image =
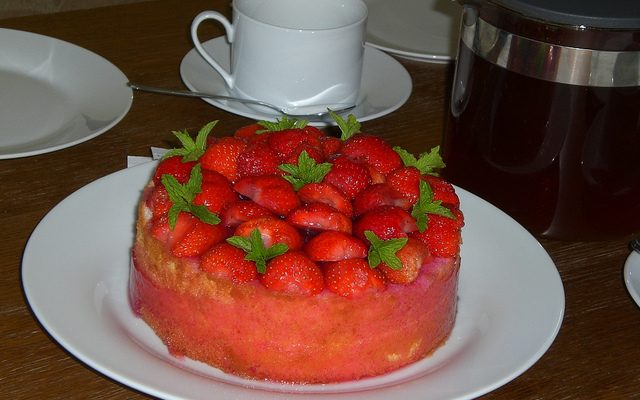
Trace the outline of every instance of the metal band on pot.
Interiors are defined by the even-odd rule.
[[[573,85],[608,87],[631,87],[640,86],[640,51],[604,51],[561,46],[534,40],[504,31],[477,17],[476,11],[471,7],[466,7],[462,25],[462,42],[476,54],[489,62],[516,73],[542,80]]]

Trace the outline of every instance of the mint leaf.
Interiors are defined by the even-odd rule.
[[[402,160],[405,166],[417,168],[421,174],[428,174],[437,176],[439,175],[438,171],[446,166],[439,153],[439,146],[434,147],[428,152],[421,153],[418,158],[401,147],[397,146],[393,148]]]
[[[281,131],[289,129],[301,129],[308,125],[308,121],[304,120],[298,120],[294,118],[290,118],[284,115],[281,119],[277,119],[276,122],[268,121],[259,121],[258,124],[266,129],[260,130],[255,133],[259,134],[267,132],[272,132]]]
[[[456,218],[449,208],[442,206],[440,200],[434,200],[433,191],[429,183],[423,180],[420,180],[419,187],[419,197],[411,210],[411,214],[415,219],[419,232],[424,232],[428,226],[428,214],[432,214],[444,216],[452,219]]]
[[[277,243],[268,248],[264,246],[259,229],[254,229],[250,234],[249,238],[238,236],[233,236],[226,239],[226,242],[245,251],[245,260],[252,261],[256,264],[257,272],[263,275],[266,271],[266,262],[270,259],[282,254],[288,251],[288,245],[281,243]]]
[[[351,137],[355,134],[360,132],[361,125],[353,114],[349,114],[346,120],[332,110],[329,110],[329,114],[334,121],[335,121],[341,132],[340,140],[345,141]]]
[[[167,174],[162,175],[161,182],[167,191],[172,204],[168,213],[168,221],[170,229],[174,229],[179,213],[184,212],[190,213],[202,221],[209,224],[215,225],[220,223],[220,218],[215,214],[208,210],[205,206],[192,204],[195,197],[201,190],[202,176],[200,164],[196,164],[193,168],[190,175],[189,181],[183,185],[179,183],[173,175]]]
[[[163,159],[175,156],[181,156],[183,162],[197,161],[205,152],[207,136],[209,135],[211,131],[218,121],[211,121],[200,129],[194,142],[193,140],[186,130],[180,131],[174,131],[172,132],[182,144],[182,147],[170,150],[163,156]]]
[[[384,263],[390,268],[396,270],[400,270],[402,266],[401,260],[397,257],[396,253],[405,246],[408,240],[407,238],[394,238],[386,240],[382,240],[373,231],[365,231],[364,234],[370,243],[370,246],[368,254],[368,261],[371,268],[376,268],[380,263]]]
[[[322,180],[331,168],[332,164],[330,163],[325,163],[317,164],[314,158],[310,157],[306,151],[302,151],[299,156],[297,165],[291,164],[283,164],[278,167],[280,169],[288,174],[283,176],[283,178],[290,182],[296,191],[308,183],[322,182]]]

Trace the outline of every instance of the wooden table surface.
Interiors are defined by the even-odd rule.
[[[46,334],[31,312],[23,293],[20,274],[23,251],[29,236],[40,220],[51,208],[76,190],[98,178],[126,167],[126,155],[149,155],[149,146],[175,146],[170,130],[186,128],[193,132],[207,121],[220,119],[216,135],[229,134],[250,120],[215,108],[200,100],[135,93],[132,107],[124,119],[108,132],[83,144],[51,153],[18,159],[0,160],[0,212],[3,228],[0,245],[0,399],[127,399],[147,397],[93,370],[72,356]],[[607,399],[640,398],[640,310],[626,291],[621,270],[630,250],[625,240],[584,243],[540,240],[559,270],[565,288],[566,308],[562,327],[555,341],[541,359],[519,377],[483,397],[487,399]],[[130,80],[154,85],[182,87],[178,63],[192,47],[188,32],[190,21],[201,10],[214,8],[229,13],[229,0],[176,0],[148,2],[47,15],[0,20],[0,27],[35,32],[71,42],[101,55],[120,68]],[[452,66],[400,60],[411,75],[414,87],[410,99],[397,111],[376,120],[363,123],[363,130],[382,137],[415,153],[424,151],[438,144],[442,134]],[[203,37],[220,36],[222,31],[211,23],[202,33]]]

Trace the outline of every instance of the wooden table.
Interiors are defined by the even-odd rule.
[[[0,251],[0,398],[15,399],[89,398],[127,399],[147,397],[96,372],[69,354],[45,333],[30,311],[23,294],[20,277],[21,259],[26,241],[41,218],[55,205],[77,189],[105,175],[126,167],[126,155],[149,155],[149,146],[174,146],[171,130],[185,128],[193,132],[208,120],[220,119],[216,134],[227,134],[251,121],[210,106],[203,101],[136,93],[131,111],[116,127],[91,141],[63,150],[38,156],[0,161],[0,210],[3,230]],[[627,293],[622,276],[623,264],[629,253],[626,240],[584,243],[541,240],[557,266],[566,291],[566,309],[562,328],[548,352],[526,372],[511,382],[486,395],[485,399],[605,399],[640,398],[640,310]],[[69,41],[101,55],[116,65],[133,81],[162,86],[182,87],[178,68],[182,58],[192,47],[188,32],[190,21],[201,10],[215,8],[230,13],[228,0],[177,0],[148,2],[47,15],[0,20],[0,27],[30,31]],[[408,102],[393,114],[363,124],[363,129],[418,154],[440,143],[452,69],[450,65],[430,64],[400,60],[413,77],[414,90]],[[222,35],[221,29],[212,24],[201,35],[212,37]]]

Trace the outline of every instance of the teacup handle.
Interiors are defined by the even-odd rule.
[[[198,37],[197,31],[200,24],[206,20],[215,20],[222,24],[226,32],[227,39],[229,43],[233,42],[235,30],[233,26],[226,17],[219,13],[214,11],[203,11],[195,17],[191,25],[191,36],[196,49],[206,62],[208,62],[223,78],[229,88],[233,88],[234,84],[234,78],[229,71],[225,70],[204,48]]]

